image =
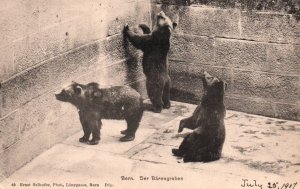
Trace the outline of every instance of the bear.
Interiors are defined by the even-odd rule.
[[[124,27],[124,34],[127,39],[131,42],[134,47],[143,51],[143,58],[142,63],[143,71],[146,77],[146,88],[148,96],[153,106],[153,112],[160,113],[163,108],[169,109],[171,105],[170,100],[170,94],[171,80],[168,71],[168,54],[170,47],[170,39],[172,31],[176,28],[177,24],[167,17],[163,11],[159,12],[157,15],[156,28],[151,32],[150,28],[144,24],[140,24],[139,27],[143,30],[143,34],[136,33],[134,30],[130,30],[127,24]]]
[[[191,116],[180,121],[178,132],[182,132],[184,128],[192,129],[194,131],[187,135],[184,139],[180,145],[178,149],[172,149],[172,152],[175,156],[182,157],[184,162],[207,162],[214,161],[220,159],[225,138],[225,127],[224,120],[226,112],[224,102],[224,93],[227,88],[226,82],[222,81],[206,72],[204,72],[202,79],[203,83],[204,91],[201,102],[196,108]]]
[[[59,93],[55,94],[57,100],[73,104],[79,111],[79,116],[84,134],[79,140],[79,142],[86,143],[90,145],[95,145],[99,143],[100,139],[100,131],[102,124],[101,120],[104,119],[126,120],[127,124],[127,129],[120,132],[125,136],[119,139],[123,142],[134,140],[136,131],[138,129],[144,110],[142,96],[135,90],[128,86],[114,86],[107,88],[99,88],[98,84],[93,82],[86,85],[80,84],[73,81],[72,84],[65,88]],[[93,139],[89,140],[91,133]]]

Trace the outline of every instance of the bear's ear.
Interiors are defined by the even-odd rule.
[[[76,95],[80,95],[82,90],[82,89],[80,85],[76,85],[74,88],[74,92]]]
[[[77,82],[73,81],[72,82],[73,85],[79,84]]]
[[[172,24],[173,30],[177,27],[177,23],[173,22]]]
[[[165,13],[162,11],[158,13],[157,16],[160,17],[166,17]]]

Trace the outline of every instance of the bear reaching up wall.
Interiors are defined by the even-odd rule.
[[[197,106],[192,116],[187,118],[180,121],[178,132],[181,132],[185,128],[193,129],[194,131],[190,134],[186,136],[181,144],[178,149],[172,149],[173,154],[176,156],[183,157],[184,162],[207,162],[216,160],[220,159],[225,138],[225,130],[224,119],[226,111],[223,100],[224,98],[224,92],[226,88],[226,83],[222,81],[217,78],[212,76],[206,72],[204,72],[203,81],[204,90],[204,94],[202,98],[201,104]]]
[[[177,24],[171,21],[169,17],[168,18],[162,10],[157,16],[156,27],[152,33],[149,27],[143,24],[138,25],[143,30],[143,34],[139,34],[129,29],[128,25],[124,26],[124,31],[125,35],[134,46],[139,49],[143,51],[143,71],[146,77],[146,86],[148,95],[153,106],[153,111],[157,113],[161,112],[162,108],[170,108],[170,94],[171,80],[168,73],[168,54],[170,46],[170,40],[171,34],[177,25]]]

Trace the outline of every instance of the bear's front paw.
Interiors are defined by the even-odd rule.
[[[79,138],[79,142],[84,143],[88,142],[88,139],[84,137],[80,137],[82,138]]]
[[[183,124],[180,123],[178,130],[178,133],[181,133],[182,132],[184,128]]]
[[[99,142],[99,140],[91,140],[90,142],[89,140],[87,144],[92,145],[97,145]]]
[[[179,157],[183,157],[184,154],[181,150],[177,149],[172,149],[172,151],[173,155]]]
[[[133,141],[135,138],[135,136],[131,135],[127,135],[121,138],[120,139],[121,142]]]

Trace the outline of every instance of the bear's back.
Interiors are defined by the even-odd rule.
[[[112,86],[114,87],[104,88],[100,88],[100,89],[102,96],[102,101],[105,102],[111,102],[111,104],[121,103],[125,103],[129,101],[138,101],[142,98],[140,94],[134,89],[128,86]]]

